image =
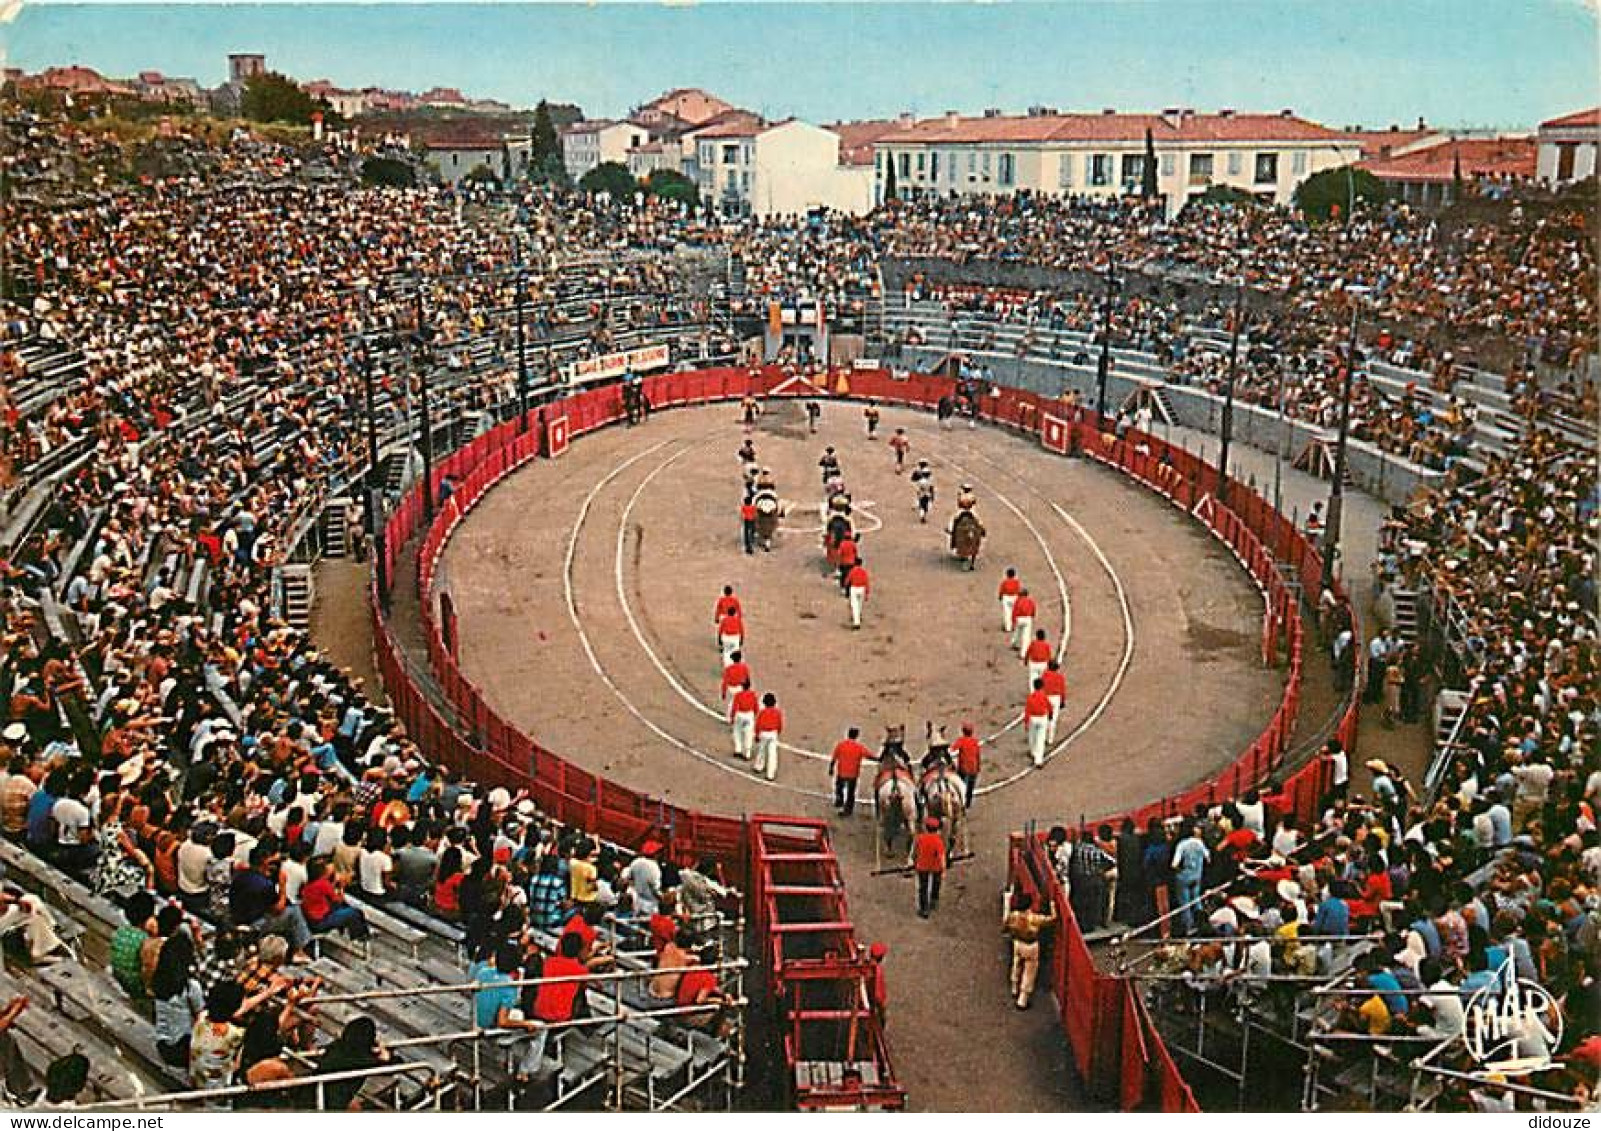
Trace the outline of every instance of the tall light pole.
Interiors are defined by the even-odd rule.
[[[1233,427],[1234,401],[1238,362],[1238,355],[1243,317],[1244,282],[1242,277],[1237,284],[1226,386],[1221,428],[1221,443],[1216,496],[1219,503],[1226,505],[1228,496],[1229,478],[1228,469]]]
[[[1105,282],[1106,288],[1102,306],[1102,343],[1097,369],[1097,409],[1099,426],[1104,427],[1107,411],[1107,388],[1111,361],[1110,342],[1112,330],[1112,316],[1113,298],[1116,286],[1115,261],[1109,258],[1107,265]]]
[[[1326,520],[1320,588],[1331,589],[1335,571],[1335,559],[1339,550],[1343,508],[1343,489],[1346,472],[1352,390],[1357,358],[1357,333],[1361,290],[1352,286],[1346,289],[1352,300],[1351,318],[1343,371],[1339,422],[1332,482]]]
[[[431,519],[435,508],[433,477],[434,453],[434,438],[431,419],[429,369],[431,360],[425,323],[425,315],[421,276],[414,276],[415,326],[412,345],[409,354],[412,371],[419,385],[424,479],[425,514]]]
[[[366,518],[369,534],[373,540],[379,595],[386,606],[390,597],[382,509],[379,503],[379,446],[376,417],[374,379],[372,363],[364,327],[358,342],[358,362],[361,368],[364,386],[369,461],[365,481]]]

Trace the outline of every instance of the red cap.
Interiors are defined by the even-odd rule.
[[[641,854],[647,856],[654,856],[661,851],[663,845],[655,839],[648,839],[642,846],[640,850]]]
[[[881,942],[875,942],[870,945],[869,952],[871,957],[876,960],[884,958],[888,952],[887,946]]]
[[[493,859],[495,863],[502,864],[510,863],[512,852],[509,846],[502,845],[496,848],[493,853]]]
[[[925,821],[925,827],[931,831],[939,829],[941,823],[939,818],[935,816],[928,816]]]

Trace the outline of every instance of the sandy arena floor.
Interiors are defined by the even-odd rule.
[[[459,609],[464,668],[507,717],[574,762],[681,804],[721,813],[782,812],[831,816],[825,754],[851,724],[876,751],[885,724],[904,723],[917,757],[925,719],[956,727],[970,717],[988,739],[971,829],[977,858],[954,866],[938,914],[919,921],[910,879],[875,877],[871,810],[834,825],[860,937],[890,944],[891,1046],[915,1107],[924,1110],[1059,1110],[1083,1107],[1045,997],[1021,1014],[1006,1001],[1004,952],[997,928],[1007,832],[1131,806],[1186,786],[1232,760],[1272,714],[1282,677],[1259,666],[1260,596],[1223,547],[1163,500],[1086,461],[1068,461],[996,429],[940,431],[926,414],[886,409],[877,440],[867,440],[859,405],[828,401],[818,435],[808,434],[800,402],[770,403],[754,438],[790,509],[773,552],[743,555],[738,534],[741,428],[734,405],[666,412],[635,429],[616,427],[579,439],[565,456],[523,470],[489,495],[450,542],[440,573]],[[745,602],[748,656],[759,692],[775,691],[788,719],[781,771],[770,784],[733,759],[720,706],[712,605],[725,583]],[[1025,690],[1025,669],[1007,645],[994,592],[1005,567],[1014,565],[1041,605],[1037,625],[1062,642],[1070,693],[1049,763],[1032,771],[1018,717]],[[819,455],[833,443],[863,521],[862,552],[874,582],[863,628],[851,630],[846,602],[826,574],[818,535]],[[960,481],[974,484],[989,537],[975,573],[948,557],[944,531]],[[912,437],[911,457],[933,462],[939,493],[929,524],[918,524],[911,485],[895,472],[887,437],[899,425]]]

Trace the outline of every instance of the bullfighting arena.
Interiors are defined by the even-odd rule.
[[[1170,793],[1226,766],[1262,729],[1281,693],[1282,675],[1261,665],[1262,596],[1224,547],[1175,506],[1090,460],[1064,458],[994,427],[940,429],[931,415],[886,407],[876,439],[867,438],[861,402],[826,400],[814,435],[800,400],[769,399],[751,437],[787,508],[771,551],[745,555],[740,538],[742,420],[737,403],[679,409],[584,436],[558,459],[533,461],[492,491],[463,521],[448,544],[437,577],[456,605],[463,672],[509,720],[583,768],[682,805],[722,813],[796,812],[831,818],[860,938],[887,942],[893,997],[888,1032],[905,1085],[926,1111],[1064,1104],[1077,1097],[1043,1091],[1041,1077],[1064,1082],[1062,1041],[1047,1007],[1019,1013],[1006,1000],[1005,952],[997,929],[1007,833],[1029,824],[1072,823]],[[982,778],[967,830],[975,856],[953,867],[937,914],[918,919],[910,877],[875,874],[875,824],[870,804],[841,819],[832,808],[826,755],[851,725],[876,753],[887,725],[904,725],[912,758],[921,757],[927,721],[956,733],[970,719],[984,741]],[[771,783],[734,757],[722,706],[713,604],[728,584],[745,605],[746,649],[757,693],[774,692],[787,718],[779,772]],[[1025,668],[1004,633],[996,589],[1006,567],[1016,568],[1040,606],[1036,622],[1060,651],[1069,692],[1045,766],[1033,769],[1019,717],[1027,688]],[[833,445],[855,505],[871,593],[859,631],[822,555],[818,459]],[[960,484],[971,484],[988,537],[974,572],[950,557],[945,532]],[[928,458],[938,490],[927,525],[919,523],[914,492],[886,441],[900,427],[910,436],[907,469]],[[863,771],[862,795],[870,796],[871,763]]]

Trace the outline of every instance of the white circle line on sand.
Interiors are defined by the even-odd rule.
[[[700,444],[684,448],[666,458],[646,476],[636,488],[620,515],[614,555],[614,583],[617,597],[631,632],[649,660],[669,686],[691,707],[710,718],[726,723],[726,717],[683,684],[663,662],[644,634],[633,611],[624,580],[623,562],[628,522],[637,503],[656,476],[685,455],[712,442],[709,438]],[[1010,499],[964,465],[945,459],[941,459],[963,475],[982,484],[1025,525],[1038,544],[1054,576],[1063,608],[1063,629],[1056,655],[1063,656],[1071,631],[1071,606],[1064,578],[1052,552],[1042,533]],[[826,762],[831,760],[830,755],[782,741],[781,749],[815,760]],[[982,742],[988,746],[1020,725],[1023,717],[1020,712],[1000,729],[983,737]]]
[[[1048,763],[1086,732],[1104,713],[1119,690],[1131,664],[1135,643],[1135,626],[1127,594],[1120,577],[1098,544],[1077,519],[1033,485],[988,457],[966,448],[973,455],[1023,483],[1030,491],[1048,503],[1059,518],[1084,540],[1113,584],[1124,628],[1124,646],[1118,667],[1102,696],[1090,713],[1069,734],[1045,754],[1044,765]],[[1027,766],[1006,778],[986,784],[975,792],[982,794],[1002,788],[1015,782],[1042,767]]]
[[[640,460],[678,440],[664,440],[635,454],[615,467],[592,487],[584,500],[567,542],[563,568],[563,586],[568,615],[593,670],[627,711],[639,722],[664,742],[726,773],[799,795],[830,800],[830,794],[778,782],[730,764],[728,760],[706,752],[666,731],[643,713],[611,678],[599,660],[579,615],[572,580],[572,571],[579,535],[599,493],[625,470]]]

